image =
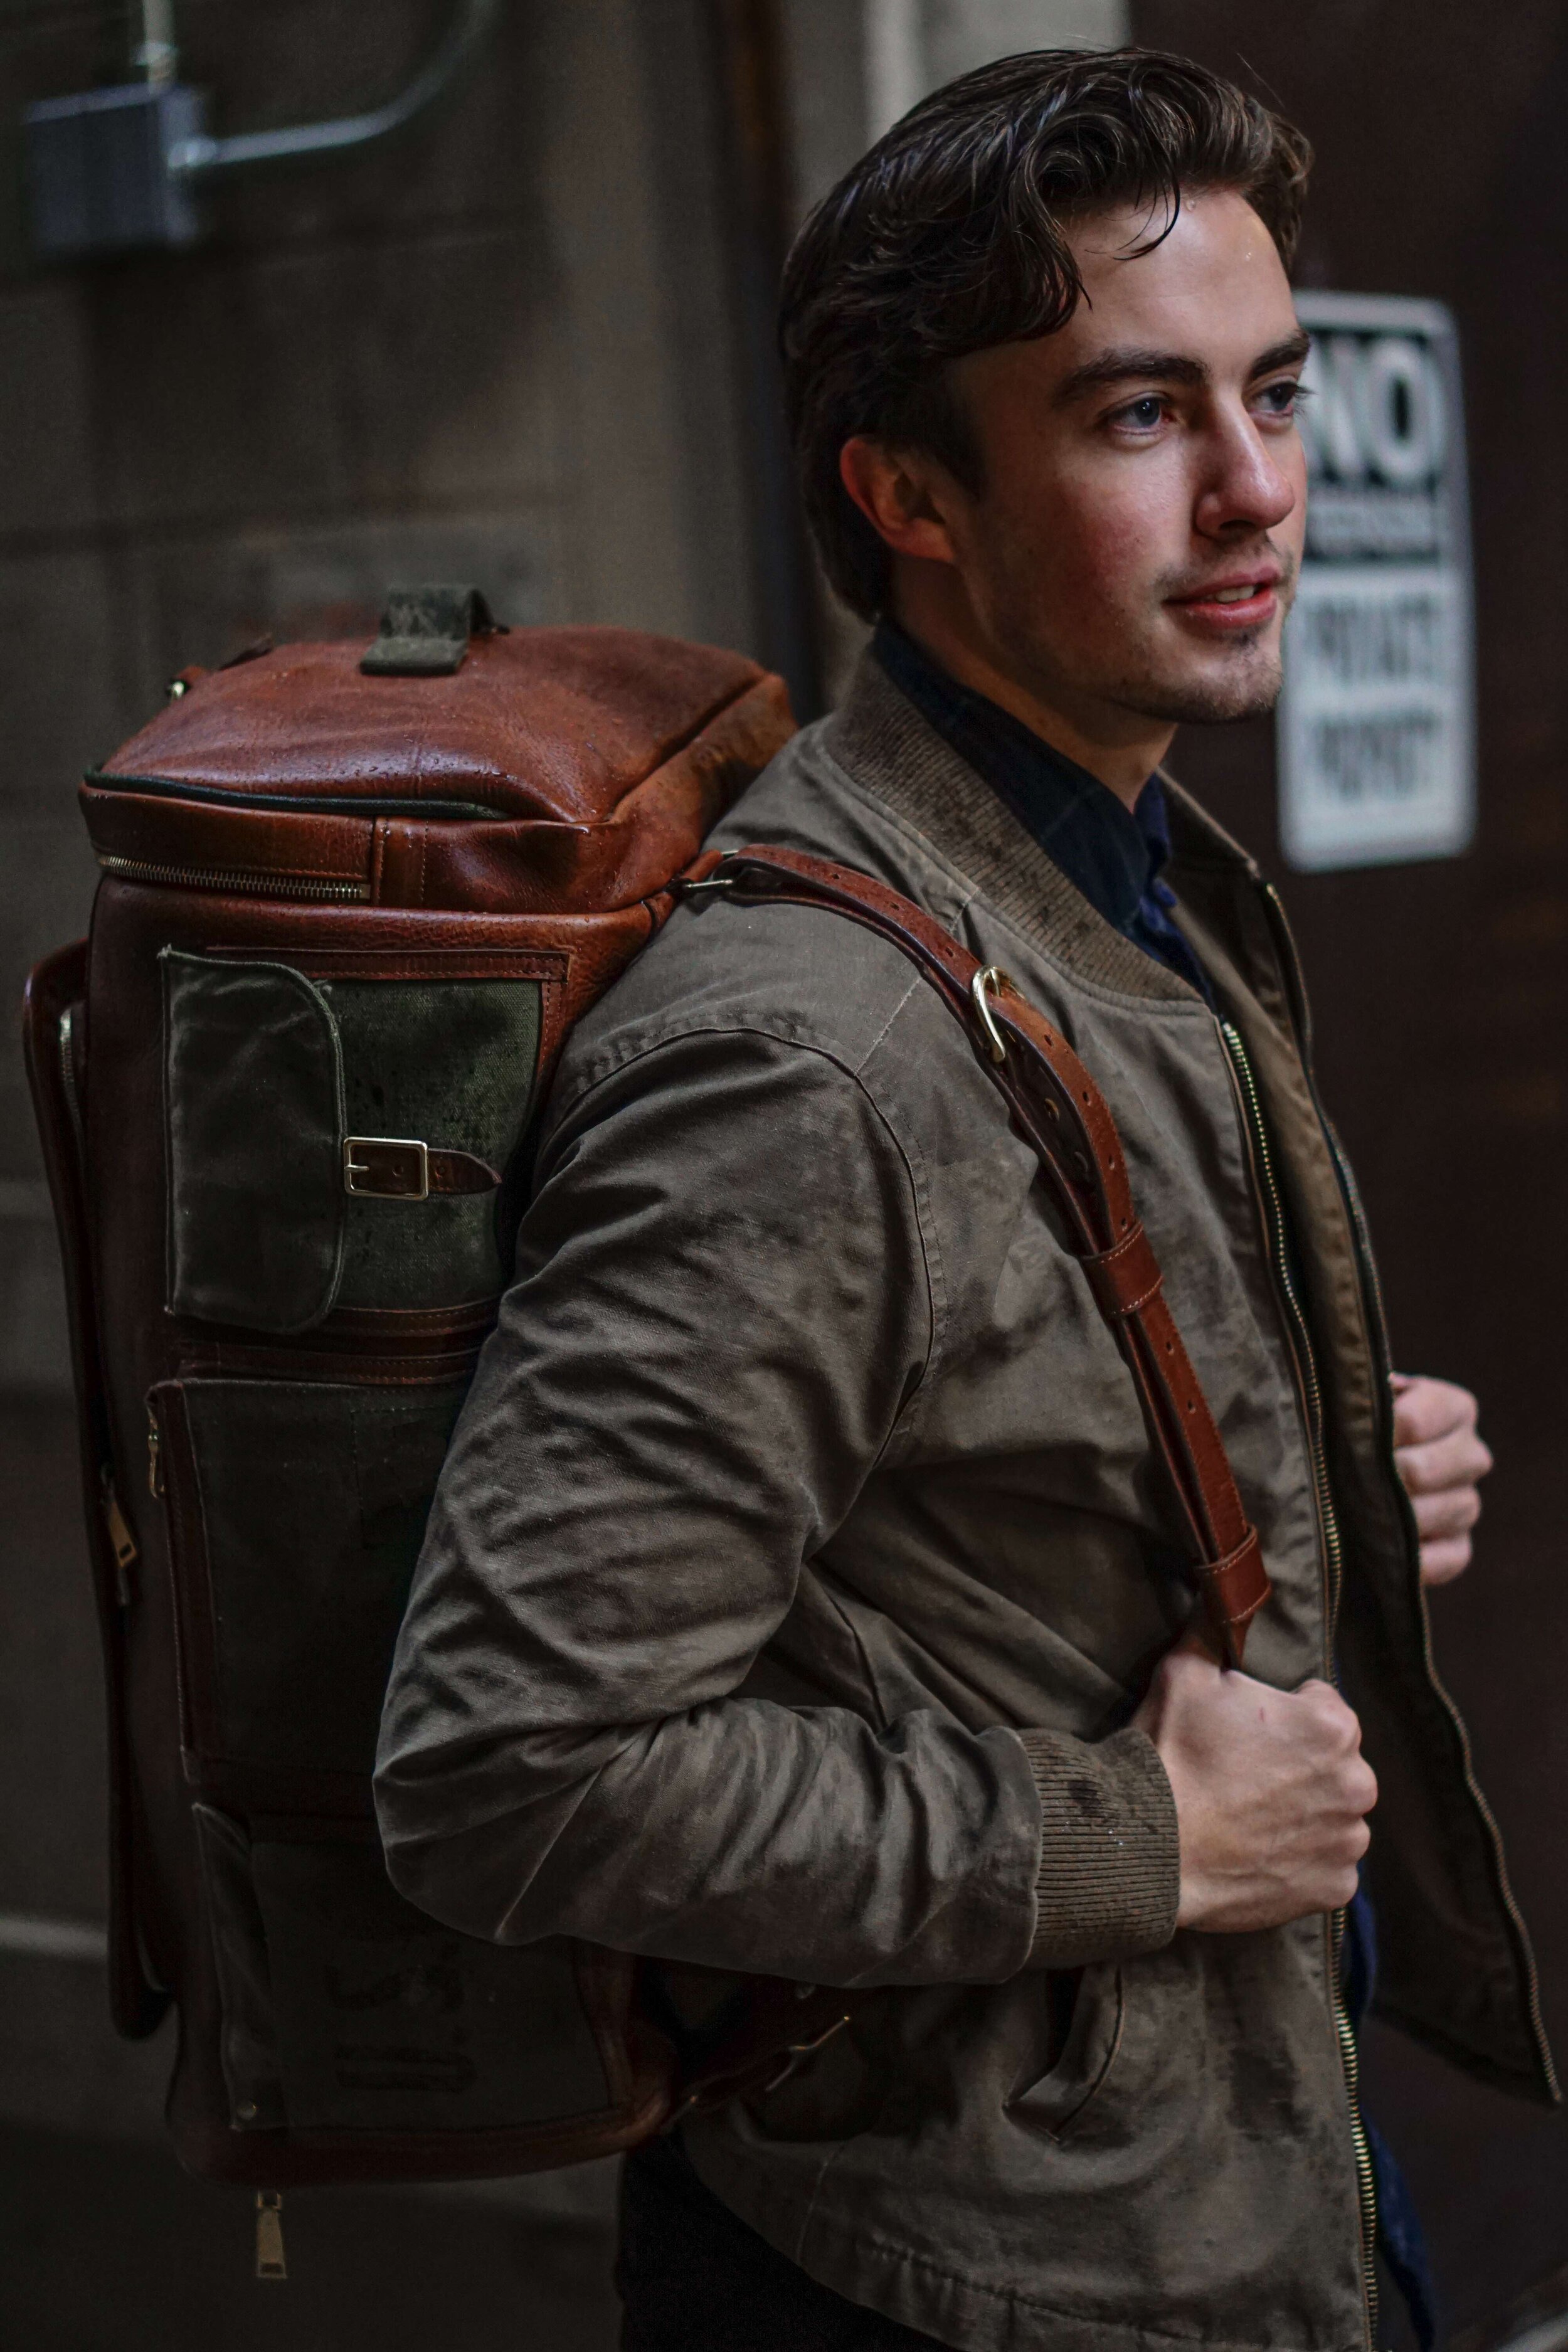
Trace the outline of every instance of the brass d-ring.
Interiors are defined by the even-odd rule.
[[[1010,977],[1001,967],[991,965],[978,970],[971,982],[970,992],[986,1039],[986,1049],[993,1062],[999,1065],[1006,1060],[1006,1045],[994,1019],[986,992],[991,988],[1016,987]]]

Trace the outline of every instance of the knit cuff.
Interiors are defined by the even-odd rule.
[[[1037,1883],[1037,1925],[1027,1967],[1065,1967],[1153,1951],[1167,1944],[1175,1931],[1180,1877],[1177,1820],[1173,1792],[1158,1752],[1144,1733],[1129,1727],[1095,1745],[1037,1728],[1019,1731],[1041,1800],[1042,1840]]]

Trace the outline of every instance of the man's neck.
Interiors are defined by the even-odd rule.
[[[937,600],[896,593],[889,615],[922,650],[962,685],[988,698],[1040,737],[1047,744],[1100,779],[1131,811],[1149,777],[1164,758],[1175,730],[1173,726],[1095,704],[1077,709],[1067,697],[1046,697],[1036,683],[1017,675],[996,648],[986,644],[968,614],[953,615]]]

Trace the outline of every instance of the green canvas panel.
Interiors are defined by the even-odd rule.
[[[472,1153],[504,1172],[518,1149],[530,1116],[540,1039],[541,992],[530,981],[331,981],[319,983],[335,1018],[342,1041],[347,1133],[409,1139]],[[353,1307],[433,1307],[492,1297],[504,1286],[495,1194],[410,1201],[349,1198],[340,1305]]]
[[[223,1754],[236,1761],[369,1774],[373,1767],[382,1697],[431,1497],[467,1383],[377,1389],[326,1383],[212,1379],[188,1381],[184,1389],[205,1524],[216,1651],[216,1702]]]
[[[345,1200],[342,1180],[342,1077],[336,1026],[322,995],[305,976],[283,963],[230,963],[168,950],[163,952],[165,1115],[168,1176],[168,1297],[172,1312],[278,1334],[298,1332],[321,1320],[334,1303],[342,1261]]]
[[[524,2126],[595,2112],[610,2095],[598,2051],[577,1994],[567,1945],[554,1941],[522,1947],[498,1947],[447,1928],[408,1905],[391,1886],[376,1847],[256,1842],[251,1866],[267,1941],[287,2117],[291,2128],[460,2131]]]

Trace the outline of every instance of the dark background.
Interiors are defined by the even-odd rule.
[[[95,877],[73,803],[76,776],[156,709],[166,677],[257,636],[369,632],[389,580],[474,577],[507,619],[624,621],[798,660],[755,340],[769,239],[853,157],[869,121],[862,0],[516,0],[470,87],[395,151],[224,192],[200,250],[43,269],[29,258],[16,186],[22,104],[124,76],[132,25],[120,0],[0,0],[0,988],[13,1003],[30,961],[84,928]],[[1568,1715],[1561,1702],[1568,1609],[1559,1561],[1563,1389],[1555,1336],[1568,1308],[1562,1171],[1568,1135],[1568,716],[1560,682],[1568,490],[1563,382],[1568,1],[1132,0],[1132,31],[1238,73],[1302,122],[1320,152],[1300,273],[1312,285],[1444,299],[1458,313],[1467,382],[1479,615],[1480,821],[1462,858],[1310,877],[1278,874],[1269,727],[1189,734],[1174,764],[1282,880],[1316,998],[1321,1078],[1367,1192],[1400,1361],[1473,1384],[1499,1458],[1473,1572],[1433,1606],[1439,1665],[1468,1718],[1541,1956],[1549,2015],[1568,2044],[1568,1878],[1559,1860]],[[290,2347],[290,2352],[482,2352],[515,2342],[600,2352],[613,2341],[607,2170],[476,2191],[290,2198],[288,2287],[254,2284],[246,2200],[178,2177],[158,2135],[168,2047],[112,2041],[93,1937],[102,1912],[101,1727],[52,1237],[15,1055],[0,1060],[0,2339],[37,2352]],[[1568,2136],[1561,2120],[1507,2102],[1375,2031],[1368,2047],[1369,2098],[1415,2179],[1457,2322],[1488,2322],[1568,2256]],[[219,131],[354,110],[393,91],[447,16],[441,0],[177,0],[185,73],[210,88]],[[950,66],[962,18],[985,16],[1018,42],[1114,29],[1115,0],[920,0]],[[831,621],[819,648],[830,688],[856,634]]]
[[[1568,2044],[1568,1773],[1565,1365],[1558,1337],[1568,1305],[1568,706],[1564,694],[1568,470],[1563,366],[1568,355],[1568,191],[1562,168],[1568,90],[1568,11],[1532,0],[1482,13],[1451,0],[1335,0],[1258,8],[1240,0],[1135,0],[1136,37],[1238,74],[1308,131],[1318,151],[1299,277],[1340,290],[1435,296],[1456,310],[1466,376],[1479,623],[1479,820],[1475,846],[1460,858],[1311,877],[1286,873],[1273,845],[1273,732],[1267,723],[1184,733],[1172,764],[1267,864],[1284,892],[1313,994],[1321,1087],[1366,1193],[1398,1363],[1471,1385],[1497,1459],[1472,1570],[1431,1602],[1437,1663],[1471,1729],[1479,1775],[1503,1826],[1516,1892],[1532,1929],[1560,2059]],[[1475,2318],[1521,2283],[1568,2260],[1568,2134],[1563,2122],[1476,2086],[1397,2037],[1374,2030],[1367,2042],[1367,2105],[1399,2147],[1426,2215],[1456,2318]]]

